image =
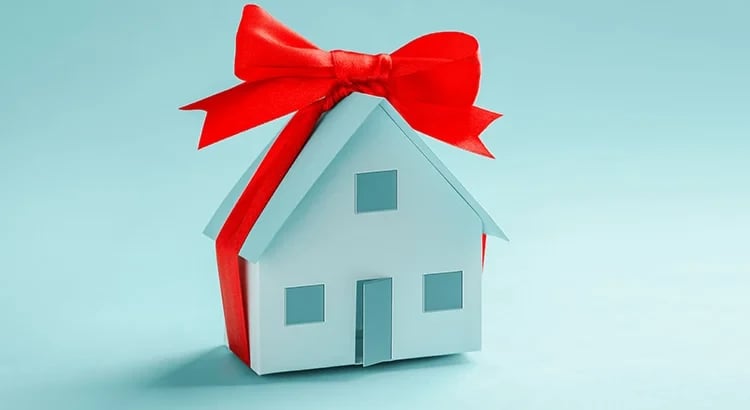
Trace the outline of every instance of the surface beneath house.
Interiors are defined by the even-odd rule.
[[[564,263],[558,264],[558,275],[541,274],[554,268],[547,264],[505,273],[496,269],[503,262],[490,257],[485,275],[484,351],[475,353],[391,362],[366,368],[355,366],[260,376],[255,375],[222,346],[215,298],[208,292],[198,308],[175,302],[170,304],[152,294],[142,306],[111,308],[87,316],[85,320],[70,319],[46,323],[44,333],[55,333],[54,342],[16,343],[0,369],[2,400],[23,409],[207,409],[220,408],[395,409],[515,408],[536,409],[615,409],[712,408],[714,403],[724,403],[723,408],[740,410],[750,399],[747,383],[748,356],[741,354],[750,337],[743,325],[747,307],[746,294],[736,285],[749,283],[716,274],[725,283],[708,287],[694,277],[663,279],[614,279],[606,273],[574,274]],[[301,347],[314,355],[315,343],[301,340]],[[203,285],[212,288],[211,279],[205,279]]]

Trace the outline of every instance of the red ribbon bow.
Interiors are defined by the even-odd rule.
[[[480,66],[477,40],[468,34],[456,32],[438,32],[419,37],[392,53],[372,55],[340,50],[324,51],[279,22],[257,5],[248,5],[244,8],[236,39],[235,73],[244,83],[183,107],[187,110],[199,109],[207,112],[199,144],[201,148],[290,113],[297,111],[274,142],[232,210],[216,239],[217,259],[230,349],[249,365],[250,351],[242,276],[245,261],[238,256],[247,235],[310,136],[320,116],[352,92],[360,92],[386,98],[412,128],[451,145],[488,157],[493,157],[479,138],[479,134],[493,121],[502,115],[473,105],[479,88]]]

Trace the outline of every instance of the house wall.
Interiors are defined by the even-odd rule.
[[[393,359],[427,356],[478,350],[481,343],[481,222],[476,214],[393,123],[379,106],[342,150],[285,223],[258,263],[253,265],[249,285],[252,368],[260,374],[302,369],[353,364],[355,360],[356,284],[358,280],[381,277],[393,277]],[[356,172],[398,169],[398,210],[360,214],[355,214],[355,178]],[[423,313],[422,274],[463,270],[463,310]],[[284,288],[325,283],[325,322],[285,326]]]

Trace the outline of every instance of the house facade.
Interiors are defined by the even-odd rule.
[[[368,365],[385,361],[475,351],[481,348],[481,281],[484,234],[506,238],[494,222],[385,100],[353,93],[325,116],[269,203],[245,242],[240,256],[248,260],[245,284],[249,329],[251,368],[258,374],[357,364]],[[256,162],[236,185],[205,230],[213,239],[242,187],[252,175]]]

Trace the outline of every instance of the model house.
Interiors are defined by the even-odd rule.
[[[357,364],[366,366],[386,361],[475,351],[481,348],[481,278],[486,234],[506,239],[500,228],[386,100],[354,92],[325,115],[259,217],[245,241],[239,256],[247,260],[243,289],[247,306],[251,368],[258,374]],[[241,178],[206,227],[205,234],[215,239],[229,212],[258,165],[263,153]]]

